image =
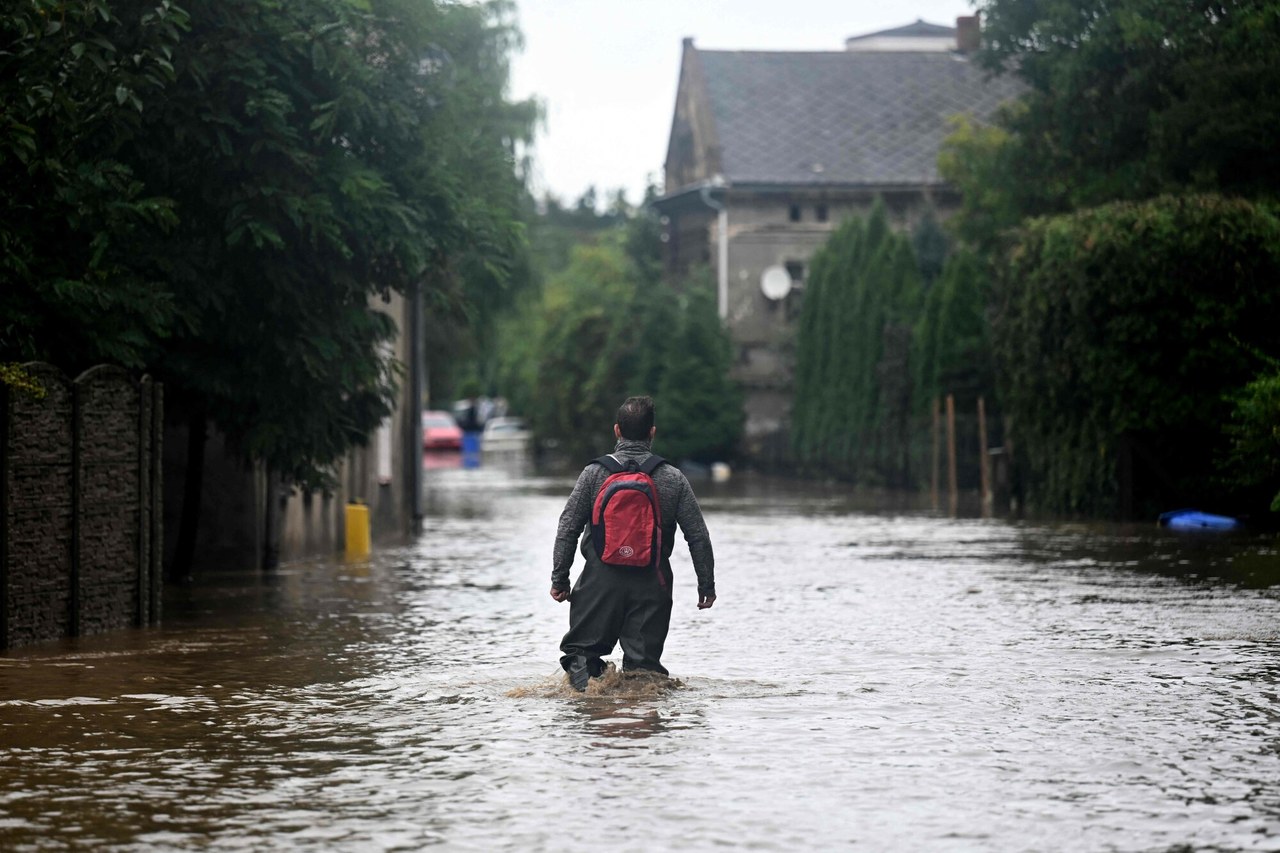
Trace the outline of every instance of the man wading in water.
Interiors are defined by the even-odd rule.
[[[614,431],[617,442],[613,453],[590,463],[580,475],[562,513],[557,530],[550,596],[558,602],[571,600],[570,627],[561,644],[561,664],[575,690],[584,691],[590,677],[599,677],[605,669],[602,657],[611,653],[617,642],[623,649],[623,672],[649,671],[667,675],[660,661],[670,623],[673,576],[669,561],[677,524],[686,538],[698,581],[699,609],[709,608],[715,603],[714,562],[709,534],[691,486],[682,471],[652,455],[650,448],[655,432],[653,399],[646,397],[629,397],[618,410]],[[574,546],[580,535],[585,566],[571,592],[569,582]]]

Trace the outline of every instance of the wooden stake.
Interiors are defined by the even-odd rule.
[[[958,509],[958,493],[955,425],[955,403],[953,395],[948,394],[946,398],[948,473],[949,503],[949,511],[954,516]]]
[[[977,401],[979,436],[979,458],[981,493],[982,514],[985,518],[991,514],[992,498],[990,479],[990,461],[986,423],[984,398],[980,396]]]
[[[931,495],[932,510],[936,511],[940,509],[940,497],[939,492],[941,456],[941,423],[940,400],[935,396],[932,401],[932,434]]]

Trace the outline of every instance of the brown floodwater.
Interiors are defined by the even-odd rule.
[[[669,684],[611,674],[583,697],[567,691],[555,665],[569,610],[547,596],[552,535],[572,478],[532,476],[519,468],[429,470],[429,515],[421,538],[362,563],[309,562],[266,575],[227,572],[167,591],[164,627],[12,651],[0,656],[0,849],[88,849],[541,850],[1280,850],[1280,547],[1273,537],[1185,537],[1148,527],[1088,526],[951,518],[825,486],[739,476],[726,484],[696,483],[717,552],[719,601],[700,613],[687,550],[677,544],[674,621],[664,661],[675,677]]]

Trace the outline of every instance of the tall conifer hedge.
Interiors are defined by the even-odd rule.
[[[905,425],[911,406],[909,362],[910,328],[914,324],[920,297],[920,277],[909,236],[892,231],[883,204],[878,202],[865,220],[854,218],[842,224],[812,260],[797,344],[796,390],[792,424],[793,450],[805,467],[871,483],[909,485],[904,444],[909,438]]]

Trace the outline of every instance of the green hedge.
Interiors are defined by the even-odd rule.
[[[1266,359],[1274,372],[1259,377],[1230,398],[1233,408],[1232,417],[1227,429],[1230,446],[1225,459],[1225,480],[1232,484],[1245,487],[1260,486],[1269,490],[1276,490],[1271,499],[1270,510],[1280,513],[1280,408],[1280,364],[1273,359]]]
[[[1232,408],[1227,396],[1254,379],[1262,367],[1255,353],[1273,348],[1280,332],[1280,221],[1274,207],[1209,194],[1116,204],[1030,221],[1006,247],[994,281],[991,338],[1005,409],[1011,417],[1025,471],[1028,502],[1039,510],[1096,515],[1135,513],[1142,516],[1181,504],[1225,507],[1230,495],[1217,469],[1226,449],[1224,430]]]

